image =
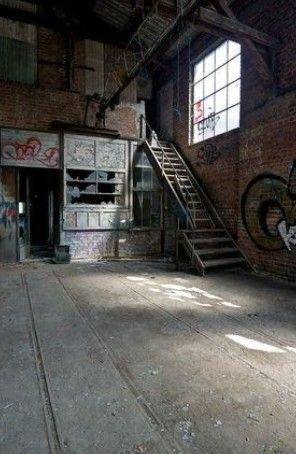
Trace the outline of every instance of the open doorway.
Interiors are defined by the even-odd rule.
[[[19,169],[19,200],[18,207],[19,229],[19,258],[22,260],[31,256],[36,257],[47,257],[53,255],[53,247],[59,240],[59,206],[60,184],[60,172],[56,170],[40,169],[26,169]]]

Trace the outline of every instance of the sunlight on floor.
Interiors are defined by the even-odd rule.
[[[239,308],[242,306],[226,301],[224,301],[223,298],[196,287],[188,287],[188,288],[183,285],[173,284],[159,284],[154,281],[154,287],[149,287],[149,291],[155,293],[162,294],[169,297],[169,299],[181,302],[185,302],[186,299],[201,307],[214,307],[214,304],[201,303],[195,300],[197,294],[210,300],[220,306],[224,306],[230,308]],[[148,278],[144,277],[136,276],[127,276],[128,280],[136,282],[140,286],[144,287],[149,282]],[[175,278],[176,281],[181,282],[186,282],[186,280],[181,278]]]
[[[239,335],[233,335],[228,334],[226,337],[237,343],[242,346],[247,348],[251,350],[255,350],[270,353],[285,353],[285,351],[284,350],[274,346],[257,341],[253,339],[244,337]]]
[[[217,304],[222,305],[223,305],[223,306],[235,308],[240,308],[241,306],[233,304],[234,303],[226,302],[227,301],[223,301]]]

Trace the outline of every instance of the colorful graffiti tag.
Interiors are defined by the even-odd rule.
[[[13,222],[15,222],[16,214],[16,210],[15,203],[5,200],[5,198],[4,197],[0,195],[0,240],[6,239],[11,239],[13,232]]]
[[[296,250],[296,160],[294,160],[288,181],[280,176],[273,174],[262,174],[253,179],[247,187],[243,195],[241,207],[243,223],[250,237],[259,248],[269,251],[277,251],[285,248],[289,251]]]
[[[33,133],[29,131],[7,130],[3,130],[1,134],[1,165],[20,166],[42,167],[59,168],[60,158],[60,152],[58,144],[58,137],[56,134],[44,133]]]
[[[193,106],[193,124],[197,124],[199,134],[201,134],[208,129],[214,131],[215,127],[219,121],[220,119],[220,115],[217,115],[214,111],[205,116],[204,106],[203,105],[203,101],[197,101]]]
[[[14,225],[16,218],[16,208],[15,199],[11,192],[11,184],[14,182],[13,177],[11,172],[7,171],[6,173],[0,168],[0,240],[11,240],[13,235],[14,229]]]

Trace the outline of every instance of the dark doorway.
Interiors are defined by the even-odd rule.
[[[19,192],[20,198],[20,202],[26,202],[26,209],[22,216],[27,217],[24,223],[27,227],[26,243],[27,241],[29,255],[38,256],[51,256],[53,249],[53,245],[58,242],[59,230],[59,204],[60,172],[55,170],[39,169],[20,169],[20,187]],[[20,230],[20,241],[24,231]]]

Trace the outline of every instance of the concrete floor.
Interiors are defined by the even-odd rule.
[[[239,270],[210,274],[206,278],[175,271],[171,265],[156,263],[103,262],[95,264],[52,265],[40,263],[0,267],[0,453],[45,453],[52,452],[116,454],[169,453],[296,453],[296,308],[295,287],[251,275]]]

